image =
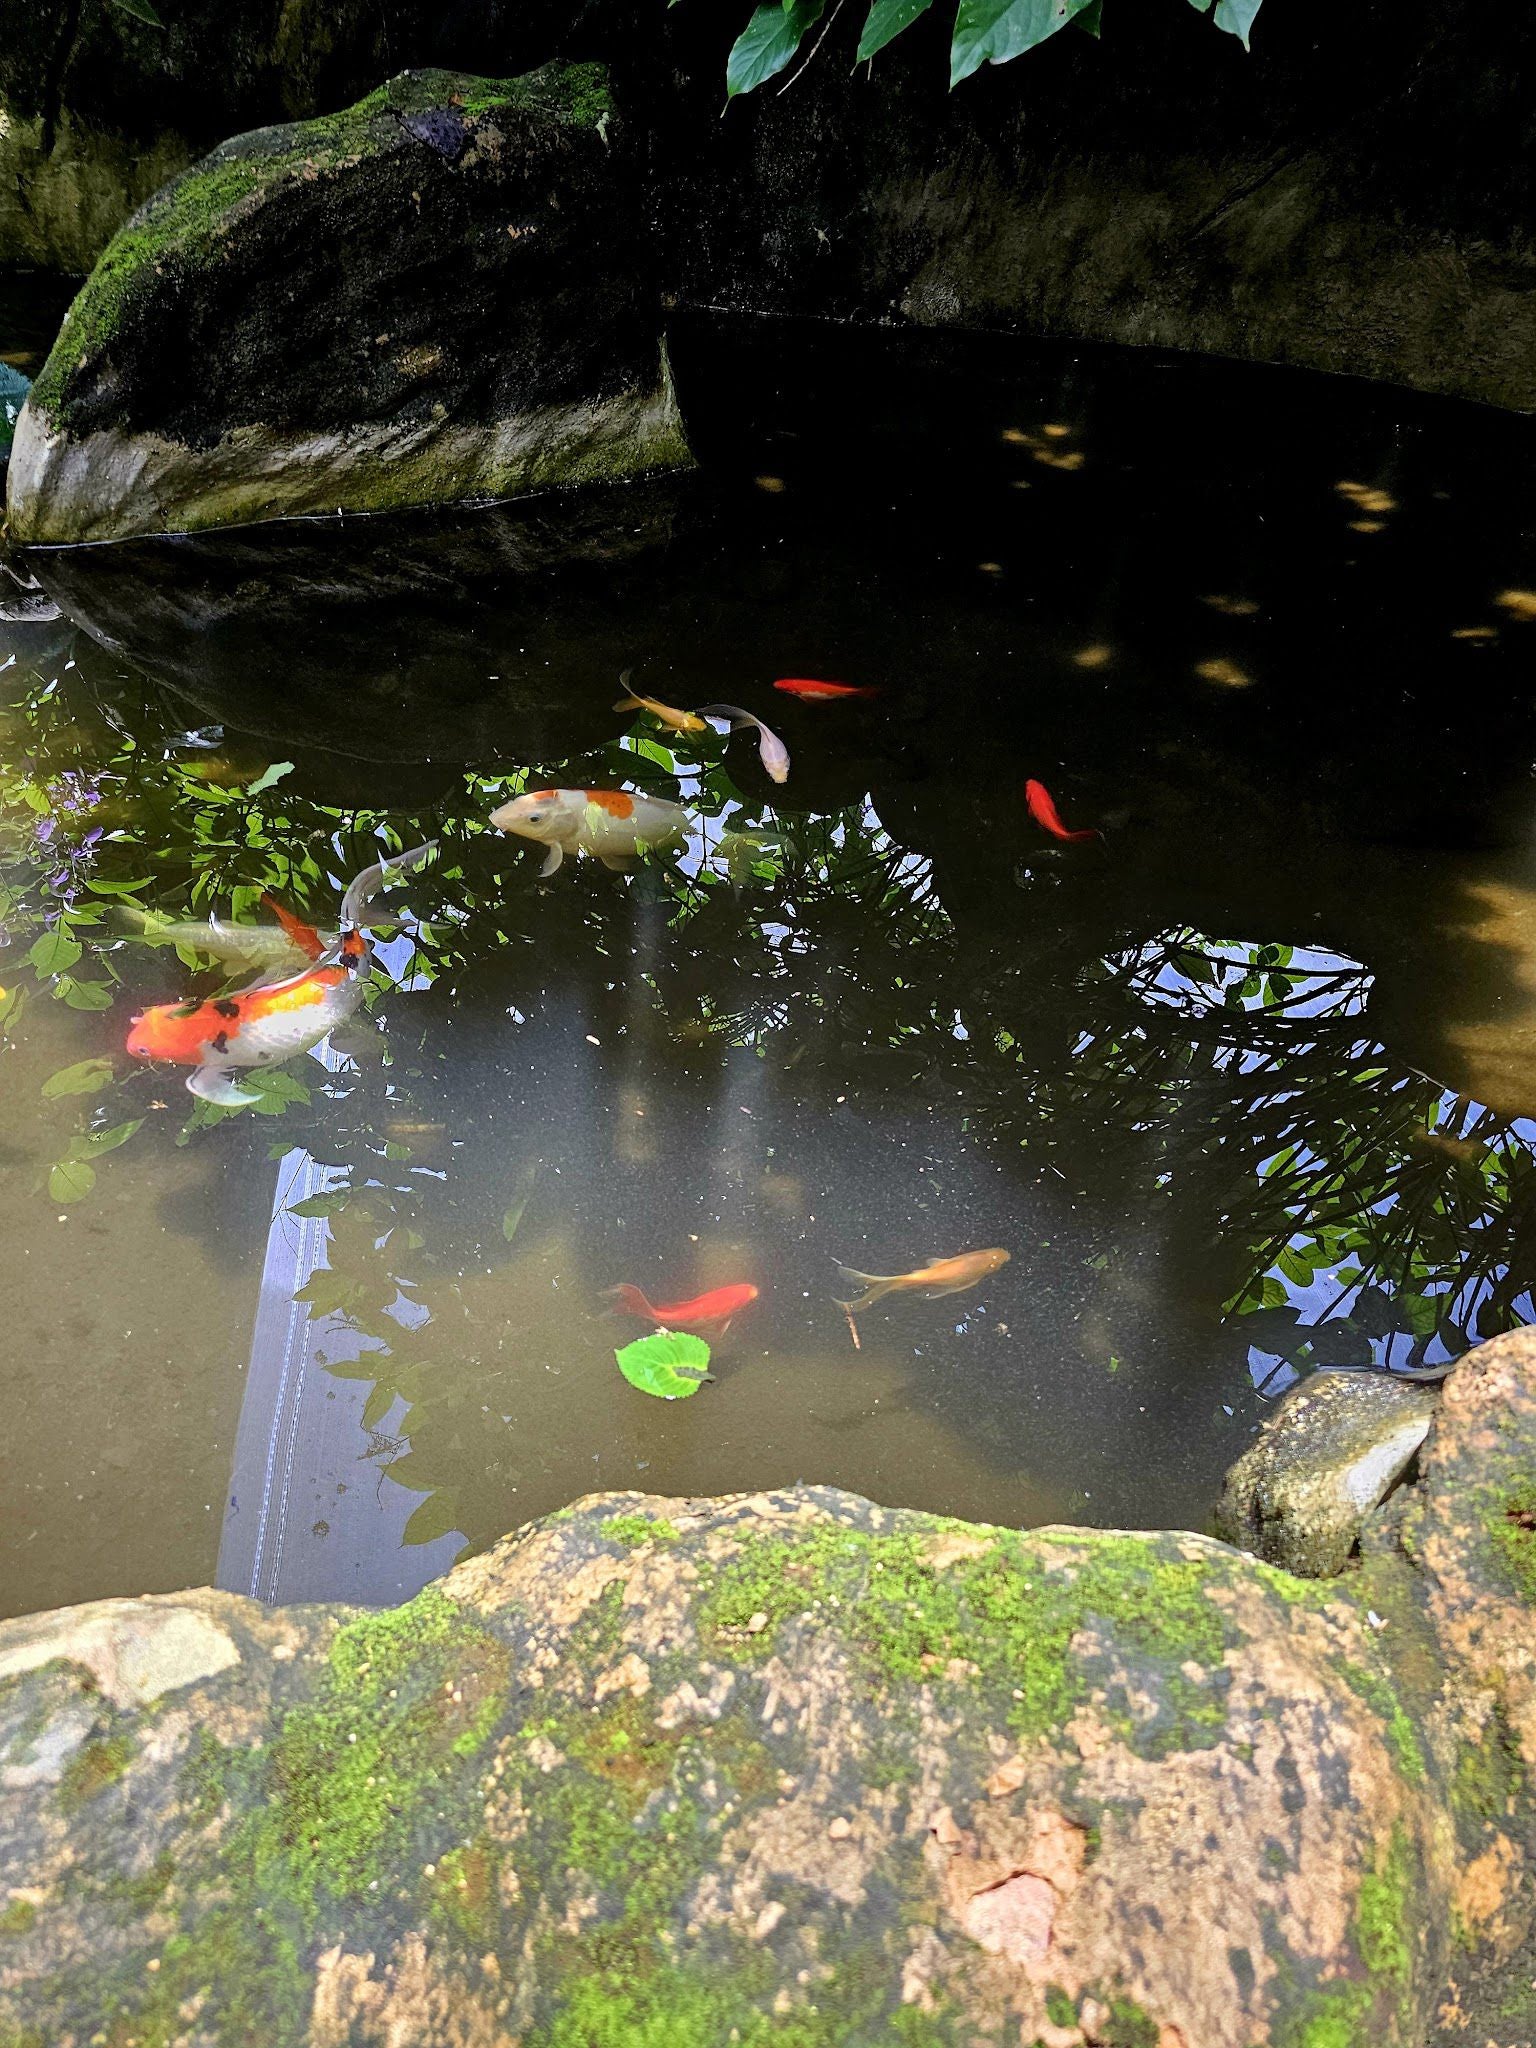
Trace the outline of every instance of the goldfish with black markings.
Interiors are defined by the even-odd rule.
[[[1010,1251],[1000,1248],[989,1248],[947,1257],[931,1258],[926,1265],[903,1274],[884,1276],[867,1273],[835,1261],[841,1279],[866,1290],[856,1299],[838,1303],[850,1312],[865,1309],[892,1292],[915,1292],[934,1299],[971,1288],[1011,1259]]]
[[[192,1066],[186,1086],[196,1097],[222,1107],[241,1107],[260,1098],[237,1080],[240,1071],[277,1066],[312,1048],[353,1013],[361,1002],[370,952],[362,912],[387,879],[417,866],[436,848],[434,840],[366,869],[351,882],[343,901],[337,939],[327,947],[314,929],[293,918],[291,937],[305,951],[316,947],[310,966],[276,980],[264,977],[226,996],[151,1007],[133,1018],[126,1049],[133,1057]]]
[[[682,806],[665,799],[625,790],[556,788],[526,793],[493,811],[489,821],[497,830],[537,841],[550,849],[539,871],[541,878],[553,875],[560,867],[566,852],[591,854],[611,869],[621,869],[638,853],[672,844],[686,834],[689,816]]]

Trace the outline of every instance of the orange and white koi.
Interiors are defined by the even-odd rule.
[[[164,1060],[194,1068],[185,1085],[195,1096],[220,1106],[237,1107],[258,1099],[235,1078],[243,1070],[279,1065],[309,1049],[351,1015],[361,1000],[371,948],[361,919],[365,906],[391,876],[413,869],[435,849],[435,840],[362,871],[350,885],[342,902],[339,937],[302,971],[274,980],[264,978],[227,996],[152,1007],[134,1017],[126,1048],[134,1058]],[[311,927],[282,913],[294,942],[304,950],[319,937]]]
[[[1052,797],[1043,784],[1034,779],[1028,779],[1025,785],[1026,804],[1032,820],[1061,843],[1078,843],[1104,837],[1096,828],[1070,830],[1065,827]]]
[[[880,1276],[853,1269],[835,1261],[843,1281],[866,1290],[858,1298],[838,1304],[851,1312],[864,1310],[890,1292],[918,1292],[932,1299],[968,1289],[1009,1261],[1011,1253],[1003,1248],[989,1248],[945,1258],[934,1257],[924,1266],[896,1276]]]
[[[787,781],[790,767],[790,756],[784,743],[763,721],[741,707],[727,704],[714,704],[700,707],[701,716],[728,718],[732,731],[754,727],[759,735],[759,750],[762,763],[771,780],[780,785]]]
[[[630,689],[630,670],[621,672],[620,683],[627,693],[612,706],[615,711],[633,709],[643,710],[672,730],[684,733],[697,733],[709,730],[705,719],[693,713],[672,707]]]
[[[661,1305],[652,1304],[638,1286],[625,1282],[609,1291],[618,1306],[629,1313],[652,1321],[660,1327],[683,1330],[717,1326],[722,1336],[733,1317],[758,1298],[759,1288],[749,1283],[727,1284],[685,1301]]]
[[[543,843],[550,849],[539,871],[544,878],[556,873],[566,852],[592,854],[610,868],[621,868],[641,851],[671,844],[686,834],[689,814],[677,803],[641,793],[608,789],[547,789],[518,796],[492,813],[489,821],[497,830]]]

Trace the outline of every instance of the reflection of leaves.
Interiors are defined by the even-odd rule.
[[[456,1507],[452,1495],[444,1490],[428,1496],[410,1515],[402,1533],[402,1543],[409,1545],[425,1545],[457,1530]]]
[[[295,1293],[294,1300],[307,1304],[312,1318],[317,1320],[331,1314],[348,1314],[362,1299],[364,1290],[358,1282],[344,1273],[325,1269],[317,1269],[308,1282]]]
[[[710,1376],[706,1371],[710,1358],[710,1347],[702,1338],[686,1333],[660,1331],[630,1343],[614,1353],[623,1377],[642,1392],[670,1400],[693,1396]]]
[[[31,946],[28,957],[40,978],[64,972],[75,965],[82,957],[83,948],[60,925],[45,933]]]
[[[61,975],[54,991],[69,1007],[83,1011],[102,1011],[112,1007],[113,997],[111,989],[105,983],[93,981],[81,981],[69,975]]]
[[[301,1218],[324,1218],[337,1214],[353,1196],[354,1189],[349,1186],[317,1194],[287,1206],[287,1214]]]
[[[58,1070],[42,1084],[41,1095],[50,1098],[96,1092],[107,1085],[113,1079],[113,1065],[110,1059],[100,1057],[88,1059]]]

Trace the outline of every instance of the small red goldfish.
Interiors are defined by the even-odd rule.
[[[870,698],[878,694],[878,686],[856,686],[838,682],[799,678],[783,678],[774,681],[773,688],[805,701],[829,701],[853,697]]]
[[[1047,789],[1038,780],[1030,779],[1025,784],[1025,795],[1028,811],[1034,822],[1058,841],[1065,843],[1079,843],[1104,836],[1095,828],[1068,830],[1063,824],[1054,801]]]
[[[736,1283],[718,1287],[690,1300],[664,1305],[653,1305],[639,1287],[625,1282],[610,1291],[620,1308],[627,1312],[654,1321],[659,1327],[690,1329],[718,1325],[722,1336],[733,1317],[758,1298],[759,1290],[751,1283]]]

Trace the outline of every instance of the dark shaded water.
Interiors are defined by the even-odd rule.
[[[705,465],[700,477],[577,505],[278,530],[31,558],[59,618],[0,625],[0,923],[8,1478],[0,1502],[3,1610],[209,1580],[283,1597],[393,1598],[471,1546],[595,1486],[706,1493],[805,1479],[996,1521],[1202,1524],[1221,1472],[1291,1372],[1321,1362],[1423,1363],[1531,1314],[1536,1083],[1536,753],[1528,681],[1536,630],[1536,552],[1524,515],[1525,424],[1316,379],[980,344],[944,359],[799,333],[754,340],[701,325],[676,336],[678,377]],[[262,888],[326,923],[352,871],[430,833],[443,856],[398,891],[405,921],[381,946],[375,1002],[256,1113],[219,1116],[121,1052],[129,1015],[218,980],[124,935],[135,904],[174,916],[258,916]],[[704,821],[681,864],[620,877],[586,861],[539,883],[537,853],[484,823],[525,782],[643,786],[684,800]],[[620,1379],[613,1351],[643,1326],[608,1314],[602,1290],[632,1280],[663,1300],[744,1279],[762,1293],[714,1350],[715,1381],[686,1403],[653,1401]],[[744,702],[783,733],[795,765],[775,790],[747,737],[686,742],[609,712],[620,669],[669,703]],[[849,1326],[833,1300],[833,1257],[881,1272],[992,1244],[1013,1259],[974,1290],[935,1302],[892,1296]],[[1024,811],[1030,775],[1104,843],[1055,848]],[[801,706],[769,687],[782,674],[877,685],[874,700]],[[784,845],[732,875],[717,842],[741,825],[777,829]]]

